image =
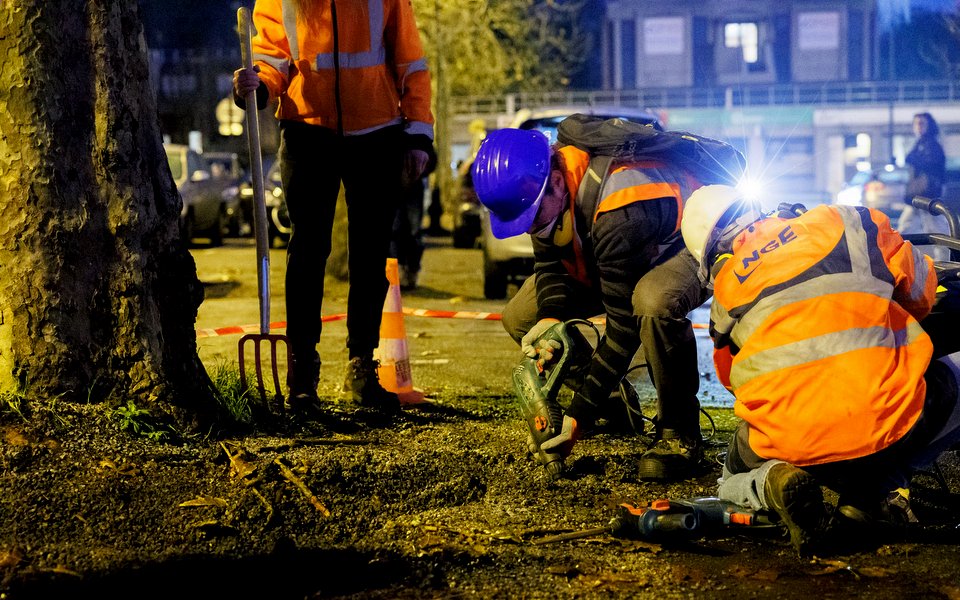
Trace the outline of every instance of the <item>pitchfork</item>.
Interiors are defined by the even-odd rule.
[[[246,121],[252,178],[254,227],[256,241],[260,320],[258,334],[246,334],[240,338],[238,346],[241,391],[248,388],[245,366],[245,347],[248,343],[253,346],[257,387],[265,406],[269,407],[262,363],[262,346],[269,344],[270,368],[273,380],[274,398],[279,405],[278,412],[283,411],[283,394],[277,365],[278,345],[283,344],[288,366],[291,360],[291,352],[286,335],[270,334],[270,268],[268,226],[265,201],[257,103],[255,90],[246,94]],[[238,25],[241,41],[241,54],[244,68],[252,68],[252,24],[248,7],[240,7],[237,13]]]

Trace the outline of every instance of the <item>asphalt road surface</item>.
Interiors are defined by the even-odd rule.
[[[404,322],[414,387],[428,395],[440,389],[465,394],[512,396],[510,374],[521,358],[519,349],[504,331],[499,321],[469,317],[488,313],[499,316],[506,301],[484,299],[482,283],[482,252],[477,249],[454,249],[447,238],[427,238],[419,289],[401,294],[403,309],[420,309],[442,313],[456,312],[468,318],[406,316]],[[256,250],[252,239],[228,239],[224,246],[216,248],[196,247],[191,250],[196,262],[198,275],[205,288],[205,297],[198,314],[198,351],[209,371],[218,364],[234,365],[238,362],[240,334],[215,332],[232,326],[257,325],[260,319],[256,274]],[[347,360],[345,345],[346,322],[341,319],[325,323],[319,351],[322,359],[320,393],[333,395],[341,384]],[[710,353],[711,345],[705,329],[698,327],[696,331],[700,350],[701,400],[704,405],[731,406],[732,396],[716,383]],[[285,253],[284,249],[271,249],[271,300],[269,308],[270,322],[285,323],[283,287]],[[322,314],[332,316],[346,314],[347,284],[328,277]],[[652,397],[653,392],[643,368],[631,371],[631,377],[643,398]],[[705,326],[708,320],[707,307],[700,307],[690,316],[696,325]],[[284,373],[285,364],[281,358],[279,372]],[[246,360],[252,360],[248,343]]]

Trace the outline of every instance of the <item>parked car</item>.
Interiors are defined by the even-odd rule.
[[[477,245],[481,232],[481,222],[483,214],[482,206],[479,201],[473,186],[472,177],[472,160],[463,161],[458,167],[459,189],[459,204],[454,213],[452,236],[452,243],[455,248],[473,248]]]
[[[223,194],[226,201],[227,217],[226,232],[228,236],[235,237],[243,235],[250,230],[250,224],[245,219],[240,207],[239,188],[245,176],[237,154],[232,152],[204,152],[202,156],[208,160],[214,177],[225,177],[227,181]]]
[[[289,240],[291,228],[280,177],[280,163],[273,157],[263,157],[264,179],[264,195],[268,224],[268,243],[272,246],[277,243],[284,244]],[[240,184],[239,196],[241,209],[244,218],[252,227],[254,223],[253,208],[253,189],[250,177]]]
[[[837,195],[836,204],[862,206],[878,209],[889,216],[894,225],[905,207],[906,188],[910,175],[909,168],[888,164],[882,168],[857,172]],[[960,158],[951,158],[947,160],[942,199],[960,207]]]
[[[909,169],[889,164],[882,168],[857,172],[837,194],[836,203],[841,205],[862,206],[873,208],[885,213],[894,223],[906,206],[904,202],[907,182],[909,181]]]
[[[491,231],[488,211],[477,201],[477,209],[481,225],[481,247],[483,251],[483,285],[485,297],[489,299],[501,299],[506,297],[509,284],[513,282],[519,283],[533,272],[533,248],[529,233],[502,239],[496,238]],[[575,113],[587,114],[607,118],[620,118],[644,124],[652,124],[659,128],[660,124],[657,115],[650,111],[617,107],[595,107],[558,107],[519,111],[510,127],[524,129],[535,129],[544,133],[552,143],[556,140],[558,124],[566,117]]]
[[[207,238],[212,246],[222,245],[231,205],[236,211],[236,194],[226,192],[232,182],[226,174],[215,174],[210,162],[206,157],[182,144],[165,143],[164,146],[170,170],[182,200],[180,223],[182,237],[189,242],[196,238]]]

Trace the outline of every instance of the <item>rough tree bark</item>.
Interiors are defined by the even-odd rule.
[[[191,429],[206,423],[213,414],[214,403],[207,376],[197,354],[194,323],[203,294],[194,263],[176,227],[181,203],[165,159],[136,0],[0,0],[0,202],[0,390],[37,398],[104,401],[119,404],[130,399]]]

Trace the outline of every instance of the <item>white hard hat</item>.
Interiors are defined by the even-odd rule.
[[[762,214],[757,204],[745,198],[742,192],[731,186],[717,184],[704,186],[694,191],[684,204],[681,222],[681,231],[686,247],[699,263],[701,280],[707,280],[711,250],[721,238],[721,234],[731,225],[736,224],[736,233],[761,218]]]

